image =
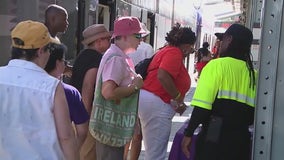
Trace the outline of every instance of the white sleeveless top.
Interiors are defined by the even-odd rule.
[[[64,159],[59,143],[56,131],[53,112],[55,91],[59,81],[55,78],[50,76],[41,68],[34,63],[24,60],[15,59],[17,60],[11,60],[8,65],[0,68],[0,160],[59,160]]]

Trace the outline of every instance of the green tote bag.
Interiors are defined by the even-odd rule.
[[[132,139],[133,134],[136,121],[137,117],[138,105],[139,91],[127,97],[123,98],[118,101],[104,99],[101,93],[102,85],[102,75],[100,74],[99,80],[96,86],[93,107],[90,120],[89,127],[90,132],[95,139],[101,143],[104,144],[115,147],[119,147],[123,146]]]

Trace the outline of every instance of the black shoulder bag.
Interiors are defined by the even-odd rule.
[[[147,70],[149,65],[153,59],[154,58],[154,54],[152,57],[148,58],[145,59],[141,61],[136,65],[135,66],[135,71],[136,73],[141,75],[144,81],[145,77],[146,79],[147,74]]]

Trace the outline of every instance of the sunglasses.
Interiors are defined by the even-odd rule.
[[[138,39],[141,39],[142,38],[141,34],[134,34],[134,37]]]

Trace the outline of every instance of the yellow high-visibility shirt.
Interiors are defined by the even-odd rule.
[[[195,106],[210,110],[212,110],[212,105],[216,99],[227,99],[234,100],[238,102],[244,103],[252,107],[255,107],[256,85],[254,88],[250,85],[250,81],[249,70],[245,61],[240,60],[230,57],[225,57],[212,60],[205,66],[198,81],[197,87],[190,105]],[[256,78],[257,80],[257,74],[255,74]]]

